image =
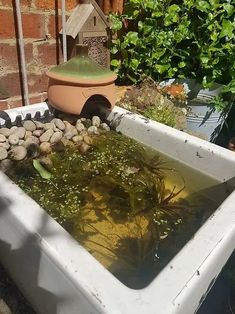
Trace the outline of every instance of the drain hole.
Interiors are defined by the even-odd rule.
[[[93,95],[87,100],[81,112],[81,116],[86,118],[90,118],[95,115],[100,117],[103,120],[105,120],[108,114],[109,113],[107,109],[112,107],[111,106],[110,102],[103,96],[101,95]]]

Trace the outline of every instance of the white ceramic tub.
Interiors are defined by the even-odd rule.
[[[235,192],[232,192],[235,185],[235,154],[229,151],[161,124],[149,121],[139,116],[131,114],[122,109],[115,107],[114,111],[107,118],[116,125],[117,130],[170,156],[218,180],[226,189],[232,191],[230,195],[184,247],[146,288],[139,290],[134,290],[125,286],[98,262],[82,247],[34,201],[29,197],[1,172],[0,175],[0,259],[25,295],[38,313],[47,314],[86,314],[91,313],[124,314],[159,314],[178,313],[187,314],[194,313],[201,304],[214,281],[234,249],[235,243]],[[20,108],[7,111],[13,122],[19,113],[24,119],[27,113],[44,112],[47,108],[46,103]],[[0,124],[5,120],[0,119]]]

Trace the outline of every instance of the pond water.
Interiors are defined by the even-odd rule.
[[[140,289],[148,285],[164,267],[179,251],[218,206],[227,197],[222,184],[180,163],[113,131],[94,137],[91,149],[83,154],[74,145],[59,152],[54,152],[47,157],[51,162],[49,169],[51,176],[46,179],[42,178],[33,166],[33,160],[29,159],[17,163],[7,172],[8,176],[39,204],[94,256],[101,263],[122,282],[129,287],[136,289]]]

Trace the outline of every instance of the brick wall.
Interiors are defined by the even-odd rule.
[[[58,38],[58,33],[61,27],[61,0],[21,0],[23,31],[24,36],[28,83],[30,103],[40,102],[46,99],[47,81],[45,73],[52,65],[56,65],[62,57],[60,45]],[[18,67],[19,61],[19,51],[16,40],[17,36],[14,0],[0,0],[0,84],[4,86],[10,94],[10,98],[6,101],[0,101],[0,110],[8,108],[13,108],[22,104],[21,94],[22,90],[21,78]],[[66,0],[66,9],[68,14],[76,5],[79,0]]]

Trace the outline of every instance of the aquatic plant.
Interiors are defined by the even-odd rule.
[[[91,220],[84,224],[86,231],[86,237],[79,236],[80,242],[82,238],[82,244],[102,262],[108,264],[107,268],[117,277],[128,286],[136,289],[141,288],[147,284],[159,270],[157,259],[157,250],[160,239],[157,228],[147,217],[139,216],[135,216],[129,218],[122,226],[122,231],[119,230],[119,233],[114,231],[109,233],[105,230],[102,231],[96,227],[96,222]],[[112,225],[112,220],[108,222]],[[114,225],[114,230],[117,230]]]
[[[178,204],[178,197],[185,186],[170,190],[165,186],[168,176],[173,170],[160,156],[149,149],[122,135],[114,132],[109,132],[93,139],[92,147],[84,155],[74,145],[58,152],[54,152],[49,156],[52,164],[50,172],[46,171],[37,160],[29,160],[17,163],[8,174],[22,189],[34,199],[54,218],[68,230],[83,245],[102,261],[108,260],[107,267],[118,277],[123,278],[128,285],[139,287],[151,279],[159,270],[159,261],[157,257],[157,249],[161,240],[174,233],[177,226],[184,218],[187,213],[186,207]]]
[[[161,180],[161,183],[155,184],[155,195],[156,203],[153,209],[153,220],[159,228],[159,233],[161,238],[165,238],[173,231],[175,231],[176,227],[179,223],[182,223],[182,219],[185,215],[190,213],[187,210],[187,206],[185,203],[180,205],[180,201],[176,202],[175,201],[182,191],[184,190],[185,186],[184,186],[176,191],[175,185],[171,191],[166,189],[165,184],[163,180]]]
[[[49,180],[51,178],[52,174],[47,171],[41,164],[39,160],[34,159],[33,161],[33,165],[34,167],[38,172],[43,179],[45,179]]]

